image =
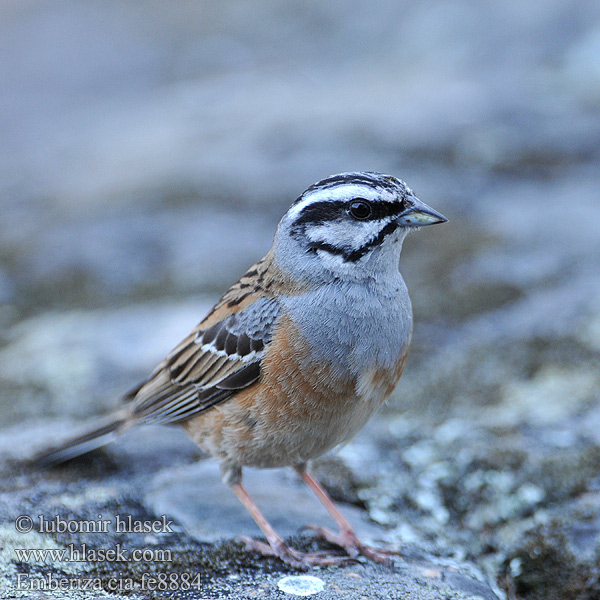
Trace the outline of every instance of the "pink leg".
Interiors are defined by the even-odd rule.
[[[310,474],[305,468],[299,466],[296,470],[303,480],[310,488],[327,510],[339,529],[339,533],[337,534],[325,528],[316,526],[310,526],[309,528],[328,541],[345,549],[349,556],[354,557],[362,555],[374,562],[391,566],[392,562],[389,556],[392,552],[381,549],[372,548],[361,542],[348,521],[335,505],[327,492]]]
[[[307,470],[304,470],[299,473],[302,479],[311,489],[326,509],[340,530],[341,534],[354,534],[353,528],[336,506],[331,498],[324,488],[312,476]]]
[[[271,525],[258,508],[241,483],[236,483],[231,485],[232,490],[253,518],[267,539],[268,545],[243,535],[242,540],[246,545],[247,549],[261,554],[265,556],[275,556],[295,568],[305,570],[312,566],[342,566],[348,562],[347,558],[324,553],[303,553],[288,546],[285,542],[275,531]]]

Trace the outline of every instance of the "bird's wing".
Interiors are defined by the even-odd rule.
[[[176,424],[205,411],[231,397],[235,392],[256,382],[260,375],[260,365],[266,348],[270,342],[275,324],[281,312],[280,304],[272,297],[247,283],[243,277],[223,297],[211,312],[167,357],[155,370],[146,382],[128,394],[128,398],[133,399],[132,410],[133,417],[145,423]],[[251,279],[252,270],[245,275],[247,280]]]

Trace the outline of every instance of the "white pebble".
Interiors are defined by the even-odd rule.
[[[324,588],[324,582],[319,578],[312,576],[302,575],[304,576],[288,576],[281,579],[278,583],[279,590],[291,594],[302,596],[307,596],[321,592]]]

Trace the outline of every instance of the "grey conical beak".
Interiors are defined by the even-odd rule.
[[[401,226],[418,227],[447,222],[449,220],[440,213],[430,207],[413,196],[409,196],[404,200],[407,204],[406,210],[399,215],[397,221]]]

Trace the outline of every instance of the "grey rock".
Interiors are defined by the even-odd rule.
[[[4,432],[0,438],[2,486],[0,492],[1,591],[8,595],[21,592],[32,594],[30,587],[63,579],[101,581],[106,588],[109,581],[119,580],[124,590],[137,584],[137,593],[146,598],[139,586],[166,577],[196,598],[215,593],[224,598],[280,597],[279,583],[289,569],[275,560],[266,561],[248,553],[229,540],[243,533],[256,535],[260,533],[230,491],[220,481],[216,463],[184,464],[195,458],[191,445],[178,431],[152,426],[125,435],[102,455],[76,461],[60,469],[43,472],[22,460],[56,437],[55,430],[68,431],[69,423],[42,422],[23,431],[18,426]],[[347,568],[313,569],[312,574],[323,582],[324,590],[318,597],[385,598],[421,597],[435,600],[451,594],[456,598],[493,600],[498,597],[479,570],[468,563],[438,559],[409,546],[396,558],[394,567],[380,567],[363,561]],[[248,471],[245,484],[281,533],[301,544],[310,543],[310,538],[297,537],[298,525],[306,521],[329,524],[328,516],[310,493],[280,471]],[[163,562],[96,563],[89,561],[50,563],[16,560],[19,549],[39,548],[57,550],[82,547],[109,550],[118,544],[129,552],[135,548],[173,553],[174,558]],[[35,530],[25,534],[16,530],[20,515],[30,516],[36,524],[42,515],[47,523],[59,518],[62,523],[75,523],[73,532]],[[349,506],[341,508],[368,541],[387,537],[384,528],[364,521],[364,512]],[[163,529],[151,534],[135,533],[135,522],[161,522]],[[76,584],[67,582],[64,592],[52,594],[58,598],[87,597],[74,591]],[[106,531],[90,533],[79,524],[107,522]],[[133,526],[119,528],[116,524],[117,515],[123,523],[130,517]]]
[[[218,465],[215,461],[206,461],[201,464],[181,467],[157,475],[149,484],[144,503],[156,514],[166,513],[175,517],[189,535],[202,542],[212,542],[242,535],[261,536],[260,530],[230,490],[221,483]],[[303,525],[312,524],[334,528],[331,519],[324,508],[305,485],[296,480],[292,471],[245,469],[243,475],[245,488],[280,535],[289,536],[297,534]],[[351,506],[343,506],[342,512],[356,528],[360,536],[372,543],[385,537],[385,530],[365,520],[364,511]]]

